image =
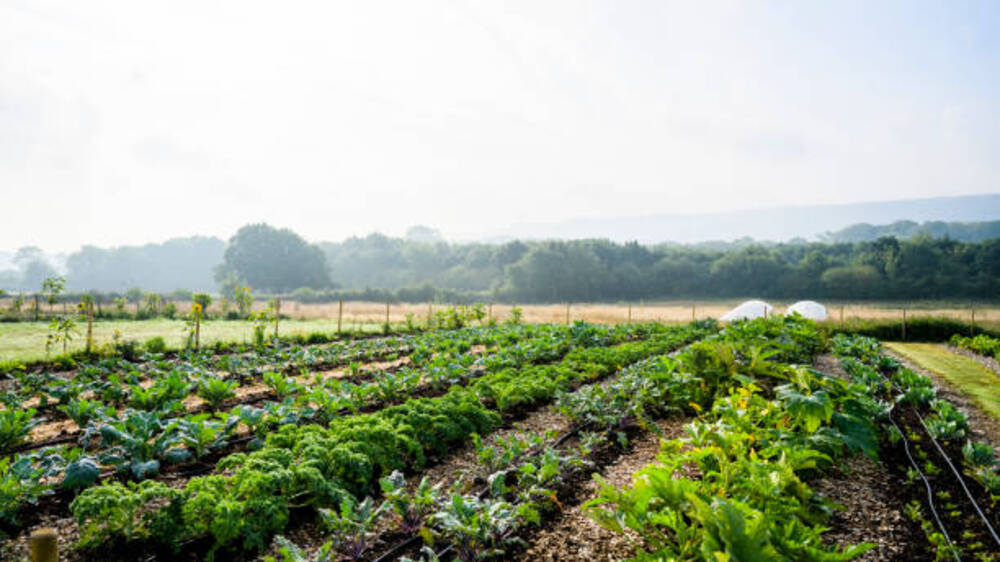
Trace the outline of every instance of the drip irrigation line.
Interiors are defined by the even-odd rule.
[[[923,417],[915,406],[911,408],[914,413],[939,454],[944,460],[959,483],[967,497],[972,504],[977,514],[985,525],[994,541],[1000,546],[1000,537],[967,486],[964,479],[938,441],[930,431]],[[893,386],[897,392],[902,392],[902,389],[893,382]]]
[[[945,461],[960,484],[963,490],[975,509],[977,513],[986,526],[995,542],[1000,546],[1000,537],[980,507],[967,486],[963,478],[939,443],[928,429],[923,417],[914,409],[914,413],[917,415],[918,419],[940,455]]]
[[[905,453],[913,467],[920,476],[926,488],[928,503],[932,514],[948,545],[950,550],[957,561],[962,561],[951,540],[949,535],[940,518],[935,507],[932,489],[928,480],[917,464],[910,451],[909,441],[901,428],[897,425],[890,411],[889,416],[889,420],[900,434],[903,440]]]

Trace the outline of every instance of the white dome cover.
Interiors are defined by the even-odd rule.
[[[749,300],[732,309],[720,318],[721,321],[729,322],[737,320],[752,319],[764,317],[773,315],[773,307],[769,304],[760,300]]]
[[[806,319],[819,320],[824,320],[828,318],[828,313],[826,307],[815,301],[806,300],[796,302],[787,309],[787,314],[797,313]]]

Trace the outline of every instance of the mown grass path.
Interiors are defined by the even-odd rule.
[[[887,348],[897,353],[918,366],[940,377],[970,398],[972,402],[996,421],[1000,422],[1000,379],[995,372],[975,360],[953,352],[943,346],[936,344],[890,342],[885,344]]]

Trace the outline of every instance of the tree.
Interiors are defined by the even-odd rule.
[[[22,276],[21,286],[26,289],[39,286],[46,279],[58,277],[58,272],[50,265],[46,261],[35,260],[27,263],[22,270]]]
[[[50,277],[42,281],[41,288],[42,294],[46,296],[47,303],[50,305],[50,309],[57,302],[59,297],[65,289],[65,279],[58,277]]]
[[[216,280],[222,282],[233,274],[251,286],[267,291],[288,292],[299,287],[325,288],[331,285],[324,253],[316,246],[309,244],[297,234],[288,229],[277,229],[265,224],[255,224],[242,227],[230,240],[224,255],[223,263],[216,272]]]

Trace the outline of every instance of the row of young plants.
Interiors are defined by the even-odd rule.
[[[161,370],[157,367],[121,372],[105,369],[83,372],[70,380],[58,378],[32,382],[30,393],[8,392],[7,399],[23,406],[26,397],[37,396],[47,419],[69,418],[76,422],[78,427],[85,427],[87,420],[107,413],[130,408],[137,410],[170,413],[195,413],[191,409],[215,411],[225,402],[232,401],[240,388],[257,387],[281,398],[287,385],[294,384],[295,378],[283,375],[297,368],[303,383],[309,378],[302,363],[285,364],[282,371],[243,370],[229,375],[210,370],[196,364],[174,363]],[[410,369],[425,368],[435,357],[466,354],[473,345],[490,346],[503,339],[492,335],[461,332],[451,336],[440,334],[415,342],[402,349],[408,354]],[[340,356],[339,364],[348,364],[347,378],[354,380],[372,377],[373,371],[363,369],[360,361],[346,362],[357,357],[357,352]],[[394,360],[400,356],[399,347],[382,347],[382,351],[368,355],[387,360]],[[183,403],[189,396],[197,396],[205,402],[199,406],[190,406]],[[9,406],[0,416],[14,416]]]
[[[322,512],[320,524],[331,537],[312,556],[280,536],[277,540],[283,562],[330,561],[344,558],[352,560],[375,557],[365,552],[372,546],[379,519],[389,519],[389,525],[382,524],[382,544],[386,535],[409,539],[378,558],[383,559],[419,537],[424,544],[419,559],[426,562],[452,556],[462,562],[502,556],[512,547],[525,545],[518,535],[541,523],[544,517],[560,508],[559,496],[573,479],[593,466],[597,451],[624,447],[627,432],[654,420],[672,411],[694,411],[705,384],[701,378],[682,371],[690,354],[681,354],[680,360],[658,354],[623,368],[608,382],[557,391],[555,407],[572,425],[566,434],[518,434],[487,440],[473,434],[477,462],[445,491],[425,478],[410,492],[400,471],[380,480],[382,496],[381,504],[372,495],[359,502],[348,497],[337,510]],[[579,436],[574,448],[560,445],[572,436]]]
[[[956,334],[951,337],[950,342],[953,346],[973,352],[987,357],[1000,358],[1000,339],[983,334],[977,335],[973,337],[967,337],[959,334]]]
[[[689,362],[705,385],[689,406],[703,412],[684,428],[687,436],[662,442],[658,461],[638,471],[631,485],[622,488],[604,484],[599,496],[586,505],[589,514],[601,525],[617,533],[634,532],[639,536],[637,560],[850,560],[868,550],[872,545],[830,546],[822,540],[826,520],[837,506],[814,492],[808,481],[834,468],[846,455],[862,453],[877,457],[877,429],[871,421],[884,414],[887,405],[871,397],[864,388],[805,367],[823,346],[822,334],[808,321],[788,318],[736,323],[713,340],[691,347]]]
[[[865,385],[871,392],[893,396],[895,418],[886,433],[888,442],[905,450],[911,465],[907,467],[905,480],[912,488],[914,499],[907,507],[907,514],[920,524],[938,560],[961,559],[965,554],[980,560],[993,560],[1000,551],[1000,539],[994,530],[1000,519],[1000,463],[991,444],[971,440],[967,416],[947,400],[939,397],[931,379],[905,367],[894,358],[883,354],[878,340],[861,337],[837,337],[832,344],[845,370],[857,384]],[[932,488],[937,490],[927,498],[923,492]]]
[[[624,449],[629,432],[640,429],[655,430],[654,420],[672,413],[697,415],[729,381],[735,356],[732,348],[719,342],[694,343],[675,357],[655,356],[626,367],[608,382],[586,386],[570,392],[558,391],[555,407],[571,424],[570,431],[558,439],[553,435],[496,439],[490,446],[475,438],[477,465],[466,478],[459,479],[446,494],[423,479],[411,494],[390,479],[382,482],[383,500],[379,508],[371,496],[360,502],[346,501],[338,511],[324,515],[322,525],[332,536],[312,557],[285,539],[278,540],[284,562],[323,562],[344,558],[355,560],[365,558],[365,549],[371,545],[377,518],[391,518],[397,536],[422,536],[424,546],[419,560],[429,562],[452,557],[464,561],[500,557],[523,543],[519,537],[560,507],[558,497],[572,477],[592,467],[596,450]],[[771,321],[753,337],[767,332],[785,353],[799,354],[810,353],[794,342],[802,340],[803,329],[794,324]],[[571,434],[579,437],[577,449],[562,451],[555,447]],[[486,482],[486,488],[476,494],[470,490],[471,482]],[[769,359],[757,353],[758,368]],[[749,331],[739,330],[741,337],[751,336]]]
[[[327,427],[314,424],[282,427],[268,436],[264,447],[254,452],[234,454],[220,461],[214,474],[192,479],[180,491],[149,481],[136,485],[107,484],[84,491],[70,506],[81,527],[83,548],[131,543],[132,547],[171,550],[187,543],[189,548],[206,548],[210,556],[220,549],[257,550],[265,546],[271,535],[284,529],[294,508],[318,509],[341,506],[345,499],[357,502],[374,491],[379,479],[397,470],[409,472],[421,469],[430,457],[441,457],[455,446],[494,429],[501,423],[501,412],[526,407],[551,399],[556,393],[609,374],[623,365],[669,350],[706,333],[708,327],[646,328],[653,335],[647,340],[604,346],[634,338],[631,328],[599,328],[582,324],[572,327],[576,347],[556,364],[512,366],[501,360],[465,387],[456,386],[438,398],[417,398],[376,412],[332,419]]]
[[[317,377],[310,381],[302,365],[316,365],[315,356],[313,361],[286,364],[284,373],[299,367],[303,373],[298,380],[276,371],[261,371],[251,366],[230,375],[211,371],[197,363],[141,364],[143,368],[114,373],[115,363],[83,370],[72,380],[32,375],[31,392],[7,392],[8,403],[21,405],[19,410],[9,407],[0,411],[0,453],[21,445],[34,425],[52,419],[72,419],[81,430],[92,420],[110,417],[128,409],[160,413],[161,417],[186,413],[215,412],[225,403],[233,404],[238,388],[257,387],[257,392],[248,396],[250,400],[258,401],[265,397],[283,398],[301,389],[303,385],[322,381]],[[436,363],[450,364],[448,357],[466,357],[473,346],[493,347],[503,344],[510,345],[525,329],[508,326],[491,331],[475,329],[429,334],[403,342],[399,341],[359,350],[355,349],[338,357],[324,354],[323,364],[348,364],[346,380],[354,381],[371,378],[374,371],[362,369],[360,361],[352,361],[361,353],[387,360],[398,358],[401,350],[408,353],[408,366],[401,366],[396,374],[382,369],[375,385],[345,385],[342,394],[352,395],[345,408],[362,403],[371,395],[408,389],[419,379],[418,371],[437,371]],[[23,403],[32,396],[40,397],[44,418],[31,409],[23,410]],[[185,399],[193,395],[201,397],[202,404],[185,404]],[[58,438],[59,443],[71,441],[74,435],[66,434]],[[42,442],[34,446],[54,444]]]
[[[266,434],[282,426],[304,423],[326,423],[379,401],[383,404],[405,398],[409,383],[399,380],[422,381],[437,392],[482,373],[472,367],[479,363],[486,369],[500,369],[540,361],[550,361],[563,356],[575,345],[588,344],[601,345],[643,335],[654,331],[653,327],[614,328],[527,326],[500,331],[484,341],[489,347],[500,346],[499,352],[484,356],[472,353],[470,344],[457,346],[451,351],[430,357],[422,370],[411,370],[406,373],[387,373],[370,382],[359,384],[318,377],[313,386],[288,378],[275,377],[275,393],[283,402],[268,402],[261,408],[243,404],[228,412],[171,417],[169,412],[126,410],[120,415],[106,415],[88,419],[79,443],[82,448],[53,447],[11,458],[0,475],[8,486],[0,500],[0,516],[9,523],[16,524],[16,513],[26,504],[59,490],[75,490],[95,484],[103,470],[115,470],[119,479],[144,480],[157,474],[163,465],[203,461],[207,455],[227,450],[238,429],[245,429],[250,449],[261,447]],[[601,336],[594,338],[590,331],[597,331]]]
[[[144,381],[159,379],[177,372],[187,377],[209,376],[225,379],[239,380],[268,371],[294,372],[304,369],[330,368],[406,355],[418,350],[436,349],[449,346],[464,339],[461,335],[428,333],[418,336],[366,339],[328,344],[293,347],[278,345],[247,348],[232,353],[218,354],[202,351],[185,352],[173,357],[155,353],[146,354],[131,360],[121,357],[102,358],[80,364],[70,378],[47,370],[35,371],[15,370],[8,374],[11,379],[0,399],[6,405],[13,406],[35,398],[44,407],[66,401],[65,397],[78,396],[90,390],[101,392],[102,387],[91,389],[88,385],[111,381],[120,384],[137,384]],[[476,337],[471,330],[467,338]]]

